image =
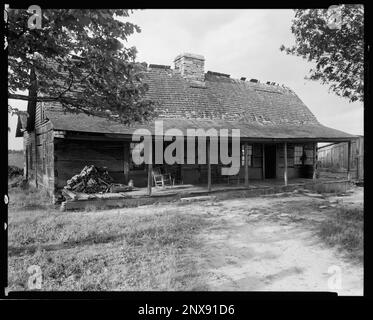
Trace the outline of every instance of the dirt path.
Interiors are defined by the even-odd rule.
[[[206,284],[209,290],[278,291],[334,291],[341,295],[363,295],[363,266],[351,262],[335,250],[322,244],[315,234],[313,221],[320,222],[327,213],[324,209],[325,200],[316,195],[295,194],[290,196],[273,198],[267,197],[231,200],[208,205],[204,208],[209,214],[212,224],[200,237],[203,244],[201,255],[201,267],[207,270]],[[341,272],[341,288],[329,288],[328,281],[332,276],[333,269],[328,269],[336,266]],[[343,205],[350,203],[362,202],[362,193],[348,197],[328,199]]]

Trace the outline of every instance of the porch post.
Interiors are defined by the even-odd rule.
[[[262,179],[265,180],[265,150],[264,146],[266,145],[262,144]]]
[[[29,162],[28,164],[29,156],[29,149],[31,149],[27,146],[23,147],[25,148],[25,153],[24,151],[25,156],[24,173],[24,179],[28,180],[28,174],[29,176],[28,172]]]
[[[148,182],[147,180],[148,195],[151,196],[152,192],[152,163],[151,163],[147,165],[148,173]]]
[[[245,163],[244,161],[245,167],[245,186],[248,187],[249,185],[249,180],[248,163],[248,145],[246,142],[244,145],[244,159]]]
[[[34,134],[35,151],[34,163],[35,173],[35,185],[37,189],[38,187],[38,152],[37,141],[36,128]],[[32,153],[32,150],[31,151]]]
[[[359,180],[360,180],[360,156],[358,148],[356,152],[356,158],[355,156],[356,162],[356,179]]]
[[[210,139],[208,136],[207,141],[206,148],[207,156],[208,176],[208,191],[211,191],[211,174],[210,151]]]
[[[348,141],[348,151],[347,168],[347,179],[350,180],[351,180],[351,141],[352,140]]]
[[[128,184],[129,180],[129,166],[130,156],[129,143],[125,142],[123,144],[123,157],[124,161],[123,168],[124,179],[124,183]]]
[[[287,142],[285,142],[284,145],[284,181],[286,187],[288,183],[287,170]]]
[[[313,150],[313,180],[316,180],[317,172],[317,143],[318,142],[314,143]]]

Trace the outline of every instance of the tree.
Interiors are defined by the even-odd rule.
[[[56,102],[60,104],[67,110],[74,112],[83,112],[118,119],[124,123],[130,123],[134,121],[142,122],[152,117],[154,110],[153,102],[144,98],[147,86],[143,81],[145,65],[135,62],[136,54],[136,47],[125,48],[119,40],[126,40],[132,33],[141,31],[138,26],[124,20],[133,11],[102,9],[98,10],[66,9],[41,10],[41,28],[34,28],[28,23],[33,22],[33,12],[17,9],[7,9],[6,29],[8,60],[8,98],[40,102]],[[18,93],[29,89],[30,95],[23,95]]]
[[[331,91],[340,96],[347,98],[350,102],[357,101],[363,101],[364,93],[364,9],[362,5],[341,5],[333,10],[329,9],[299,9],[295,10],[295,17],[292,22],[291,30],[295,37],[295,45],[290,47],[281,46],[280,50],[293,55],[299,56],[315,63],[315,67],[309,71],[310,75],[307,79],[314,80],[319,80],[324,84],[328,84]]]

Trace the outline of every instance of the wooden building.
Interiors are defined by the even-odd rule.
[[[333,143],[322,146],[318,148],[318,159],[320,166],[320,168],[336,172],[342,173],[347,172],[349,163],[351,163],[351,167],[350,170],[351,174],[351,178],[359,180],[364,179],[364,136],[360,136],[355,139],[351,141],[351,147],[350,158],[349,160],[348,143],[343,142],[341,143]]]
[[[185,133],[188,128],[201,129],[240,129],[241,157],[239,174],[234,177],[221,176],[221,164],[193,164],[178,163],[174,165],[163,165],[161,169],[172,174],[177,183],[192,184],[206,184],[209,190],[214,183],[226,183],[234,180],[240,183],[249,184],[251,179],[270,179],[283,178],[286,184],[288,179],[303,177],[312,178],[316,155],[317,142],[350,142],[354,136],[322,125],[291,89],[272,83],[261,83],[256,80],[232,79],[229,75],[210,71],[205,73],[203,56],[191,54],[181,54],[175,60],[175,66],[149,65],[147,69],[146,81],[150,87],[146,97],[158,102],[156,120],[163,120],[164,130],[175,127]],[[47,190],[52,195],[65,186],[68,179],[80,172],[83,167],[90,164],[107,167],[110,175],[119,183],[127,183],[132,179],[135,186],[147,186],[151,193],[152,175],[152,165],[136,165],[132,160],[131,151],[136,144],[132,139],[132,133],[139,128],[148,128],[154,133],[154,121],[146,124],[126,126],[120,123],[96,116],[66,112],[56,103],[29,103],[27,121],[19,116],[16,137],[24,136],[24,148],[26,160],[25,175],[32,183]]]

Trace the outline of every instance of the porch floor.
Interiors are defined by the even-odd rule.
[[[250,180],[248,188],[242,183],[234,183],[226,184],[228,183],[212,184],[211,191],[208,191],[207,184],[194,185],[190,184],[183,184],[171,186],[159,187],[152,187],[152,197],[158,197],[173,195],[198,195],[217,192],[239,190],[245,190],[264,189],[284,186],[284,179],[267,179],[265,180]],[[314,183],[333,182],[341,181],[345,179],[318,178],[317,180],[303,178],[289,179],[287,187],[302,186]],[[125,193],[130,196],[135,197],[148,196],[148,191],[146,187],[142,188],[136,188],[135,190]]]
[[[292,191],[298,188],[302,188],[314,190],[317,192],[327,192],[340,193],[346,192],[350,183],[347,179],[334,179],[320,178],[315,180],[298,178],[289,180],[287,186],[284,185],[284,181],[281,179],[249,180],[249,185],[247,188],[243,183],[221,184],[213,184],[210,192],[206,184],[202,185],[197,185],[185,184],[172,186],[158,187],[153,187],[151,196],[149,197],[147,188],[137,188],[132,191],[120,193],[90,194],[86,194],[76,193],[76,198],[68,199],[61,204],[61,210],[68,210],[85,209],[93,206],[102,208],[111,207],[132,207],[160,202],[174,201],[183,198],[196,197],[208,195],[213,195],[217,199],[257,196]]]

